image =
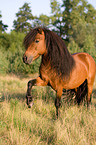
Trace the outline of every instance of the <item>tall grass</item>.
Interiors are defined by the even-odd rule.
[[[58,120],[56,120],[55,111],[54,101],[55,99],[55,92],[51,89],[47,87],[48,88],[40,87],[34,87],[33,91],[32,91],[35,98],[34,103],[32,109],[28,109],[26,104],[25,97],[27,87],[27,81],[31,78],[25,78],[13,76],[0,76],[0,97],[1,101],[0,106],[0,145],[45,145],[49,144],[50,145],[95,145],[96,143],[96,89],[96,81],[94,85],[92,104],[90,110],[87,111],[86,106],[81,105],[83,106],[78,107],[77,105],[69,105],[64,103],[63,101],[62,106],[60,109],[60,116]]]

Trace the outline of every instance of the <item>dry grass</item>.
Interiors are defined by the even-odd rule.
[[[87,111],[86,106],[81,106],[79,107],[75,105],[68,106],[67,104],[62,103],[62,107],[60,109],[60,117],[57,121],[56,119],[55,112],[55,108],[54,104],[55,94],[50,88],[38,87],[33,89],[33,93],[35,97],[34,105],[32,109],[28,109],[26,105],[25,98],[27,82],[30,78],[25,78],[13,76],[0,76],[0,97],[1,101],[0,106],[0,145],[48,145],[46,144],[55,145],[95,145],[96,143],[96,81],[95,81],[93,93],[93,97],[91,107],[89,111]]]

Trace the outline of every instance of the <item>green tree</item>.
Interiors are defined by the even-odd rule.
[[[39,17],[35,16],[33,22],[33,27],[40,26],[46,26],[44,27],[49,26],[50,22],[50,17],[46,16],[48,15],[41,14]]]
[[[84,45],[87,34],[87,24],[84,20],[83,24],[82,21],[80,22],[78,22],[76,26],[75,24],[73,27],[72,34],[70,37],[72,37],[81,49]],[[90,30],[89,29],[89,31],[90,31]],[[70,38],[69,39],[70,41]]]
[[[0,31],[3,32],[1,31],[5,32],[3,31],[7,30],[8,25],[4,24],[3,24],[2,20],[0,20]],[[0,19],[2,18],[1,11],[0,12]]]
[[[56,1],[58,0],[51,0],[51,12],[52,14],[51,19],[53,27],[55,27],[55,29],[54,29],[58,34],[64,38],[69,42],[69,37],[73,34],[73,30],[75,26],[79,23],[83,23],[82,24],[86,22],[86,24],[90,24],[88,23],[95,24],[96,22],[96,11],[92,5],[88,4],[89,3],[85,0],[62,0],[62,5],[59,5],[61,4]]]
[[[51,0],[51,5],[50,3],[51,9],[51,14],[50,18],[51,24],[53,28],[53,32],[54,30],[61,38],[63,33],[61,32],[63,32],[62,29],[63,29],[62,20],[63,16],[62,18],[63,14],[62,16],[61,4],[57,1],[55,0]]]
[[[62,6],[64,10],[63,13],[63,17],[64,31],[63,30],[64,34],[65,36],[66,34],[66,39],[70,40],[69,39],[70,35],[72,35],[73,31],[73,27],[77,24],[79,23],[77,22],[82,22],[82,24],[85,20],[84,21],[85,12],[85,8],[87,4],[88,3],[84,0],[63,0],[63,2]]]
[[[15,31],[20,32],[26,32],[24,33],[28,32],[31,27],[31,22],[34,17],[33,16],[31,13],[31,9],[28,3],[24,3],[24,4],[20,9],[19,7],[19,11],[20,12],[16,13],[17,20],[14,20],[13,25]]]
[[[85,20],[87,23],[96,24],[96,11],[92,5],[90,4],[88,4],[86,8],[87,8],[87,10],[85,16]]]
[[[41,23],[41,25],[48,26],[49,24],[50,18],[46,15],[42,14],[39,16],[39,20]]]
[[[92,35],[88,35],[85,40],[84,43],[84,47],[83,48],[84,52],[88,52],[90,55],[93,51],[94,49],[95,51],[94,39],[95,39]]]

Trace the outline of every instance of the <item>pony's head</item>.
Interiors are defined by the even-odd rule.
[[[46,52],[46,51],[45,36],[43,31],[41,27],[40,27],[33,29],[28,33],[24,39],[24,45],[26,49],[25,53],[23,57],[23,59],[24,63],[28,64],[32,64],[30,63],[41,55],[45,54]]]
[[[24,40],[24,45],[26,49],[25,53],[23,57],[23,59],[24,63],[29,64],[34,60],[40,56],[41,55],[43,56],[42,63],[46,62],[50,62],[51,68],[55,70],[58,74],[63,76],[64,79],[64,76],[69,77],[70,73],[71,72],[73,68],[75,63],[73,58],[66,47],[65,43],[64,42],[57,34],[52,31],[49,30],[45,28],[39,27],[36,28],[32,29],[26,36]]]

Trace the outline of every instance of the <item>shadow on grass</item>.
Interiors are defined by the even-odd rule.
[[[43,87],[39,88],[36,88],[32,89],[32,93],[31,93],[35,101],[36,100],[41,99],[47,103],[52,102],[56,101],[55,100],[56,95],[55,91],[54,91],[49,87]],[[5,92],[2,92],[0,95],[0,102],[4,102],[6,99],[8,102],[12,99],[19,99],[17,100],[24,102],[22,101],[26,101],[26,93],[24,92],[25,93],[20,93],[16,92],[18,93],[14,92],[15,93],[7,92],[9,93]]]
[[[11,94],[7,93],[6,95],[6,93],[2,93],[2,95],[0,99],[0,102],[4,102],[5,100],[10,101],[12,99],[17,99],[23,101],[26,99],[26,95],[24,94],[19,93]]]
[[[56,97],[56,92],[54,91],[49,87],[42,87],[44,88],[40,87],[42,88],[34,88],[32,91],[32,96],[33,96],[35,101],[41,99],[45,102],[49,104],[50,103],[54,102]],[[19,92],[15,93],[10,93],[12,92],[9,93],[5,92],[7,93],[2,92],[0,99],[0,102],[4,102],[6,99],[9,103],[11,99],[18,99],[19,101],[26,102],[26,93],[25,92],[23,93],[17,93]],[[96,109],[96,89],[94,89],[92,95],[93,96],[92,105],[95,106]],[[63,102],[60,104],[65,105],[69,102],[65,103],[62,98],[61,102]],[[75,103],[72,103],[72,105],[75,105]],[[70,103],[69,107],[71,105]]]

